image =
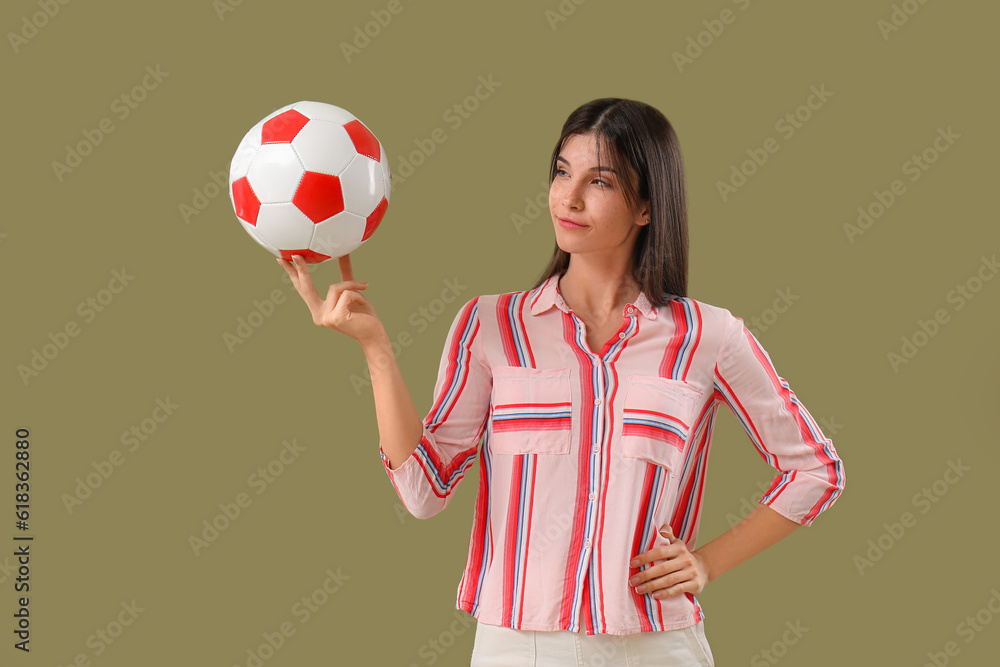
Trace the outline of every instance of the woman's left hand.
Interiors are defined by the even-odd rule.
[[[645,563],[656,561],[653,565],[630,577],[629,584],[634,586],[637,593],[643,594],[652,593],[652,597],[659,599],[685,592],[696,595],[702,591],[709,581],[707,563],[703,557],[689,550],[685,542],[673,536],[671,527],[667,525],[660,531],[671,543],[656,547],[635,557],[629,564],[631,569],[636,569]]]

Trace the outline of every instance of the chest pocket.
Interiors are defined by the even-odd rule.
[[[571,447],[571,441],[577,419],[572,400],[571,369],[537,369],[521,367],[493,367],[491,435],[491,450],[498,454],[569,454]]]
[[[681,465],[693,422],[703,391],[684,381],[654,376],[630,375],[623,404],[620,428],[621,451],[624,457],[641,460],[664,467],[671,476],[676,476]]]

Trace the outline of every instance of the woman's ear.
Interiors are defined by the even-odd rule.
[[[650,209],[648,200],[643,200],[640,202],[639,213],[639,225],[647,225],[650,221]]]

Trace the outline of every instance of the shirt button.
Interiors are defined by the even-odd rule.
[[[586,539],[584,543],[584,546],[588,548],[589,548],[591,543],[590,540],[591,539]]]
[[[596,406],[600,404],[602,399],[600,398],[596,398],[594,402]]]
[[[592,451],[596,453],[597,453],[600,451],[600,447],[599,445],[595,445]]]
[[[627,308],[627,313],[631,314],[633,312],[633,308],[631,306]]]
[[[618,334],[620,339],[624,339],[625,337],[625,333],[623,332]]]
[[[592,492],[592,493],[589,494],[588,498],[592,500],[596,497],[596,494]]]

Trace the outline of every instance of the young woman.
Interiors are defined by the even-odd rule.
[[[479,482],[467,563],[458,588],[457,606],[478,618],[472,666],[578,665],[600,654],[605,664],[714,665],[697,594],[722,574],[811,521],[836,501],[844,487],[844,467],[832,444],[772,364],[769,356],[741,320],[728,310],[687,296],[688,234],[683,165],[677,137],[663,113],[638,101],[606,97],[582,105],[568,117],[551,158],[549,203],[556,244],[551,262],[531,290],[475,297],[461,306],[445,341],[431,411],[421,421],[399,371],[386,334],[370,302],[360,293],[368,284],[349,280],[331,286],[326,300],[320,299],[300,258],[282,262],[318,324],[349,335],[361,343],[371,370],[383,465],[401,501],[416,517],[427,518],[444,509],[467,471],[481,454]],[[743,425],[759,455],[779,472],[755,509],[730,530],[695,550],[707,461],[716,414],[726,404]]]

